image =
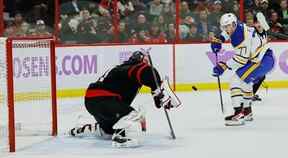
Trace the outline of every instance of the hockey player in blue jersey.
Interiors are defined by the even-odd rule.
[[[231,13],[227,13],[221,16],[220,25],[222,32],[219,36],[214,38],[211,43],[211,48],[214,53],[218,53],[222,46],[223,42],[230,40],[235,52],[234,56],[229,60],[225,63],[220,61],[213,69],[213,75],[218,76],[222,75],[225,70],[228,69],[232,70],[234,72],[231,78],[230,83],[230,88],[232,103],[234,110],[234,114],[229,116],[225,117],[225,125],[241,125],[245,124],[245,121],[253,121],[252,112],[252,107],[251,109],[253,94],[253,84],[258,82],[262,78],[273,68],[274,64],[273,52],[268,45],[267,34],[269,27],[262,13],[257,13],[256,17],[256,21],[254,23],[254,27],[249,27],[245,24],[237,20],[237,17]]]

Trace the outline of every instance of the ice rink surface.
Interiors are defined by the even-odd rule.
[[[12,154],[0,152],[0,157],[19,158],[97,158],[183,158],[281,158],[288,158],[288,106],[287,102],[288,90],[268,90],[267,92],[262,89],[260,93],[263,98],[263,102],[258,102],[253,105],[254,117],[254,122],[247,122],[245,126],[235,127],[225,127],[223,120],[224,116],[221,111],[218,91],[195,91],[188,93],[177,93],[182,102],[182,106],[169,112],[176,135],[177,140],[171,140],[169,133],[168,126],[163,109],[156,109],[152,103],[152,98],[150,94],[142,94],[137,97],[133,105],[142,105],[146,112],[147,128],[147,132],[140,137],[142,141],[142,146],[137,148],[123,149],[116,149],[111,147],[111,142],[94,138],[73,138],[63,135],[67,130],[75,125],[75,120],[80,116],[85,116],[85,112],[81,115],[83,99],[69,99],[59,102],[59,136],[55,138],[49,137],[27,137],[18,140],[18,151]],[[224,90],[224,95],[225,113],[229,114],[231,111],[229,92]]]

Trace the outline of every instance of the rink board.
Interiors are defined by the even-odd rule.
[[[162,76],[169,76],[171,85],[175,83],[177,91],[191,91],[193,86],[197,87],[200,90],[214,90],[218,88],[216,78],[211,75],[214,61],[213,54],[210,50],[210,44],[179,44],[174,46],[172,45],[130,45],[108,46],[72,46],[66,47],[62,46],[56,48],[57,64],[57,95],[60,97],[76,97],[83,96],[85,89],[89,84],[89,83],[94,81],[111,67],[121,64],[125,60],[127,60],[133,51],[141,49],[147,50],[150,49],[150,53],[155,66],[159,71]],[[273,71],[267,76],[266,85],[270,88],[288,88],[288,82],[287,78],[288,74],[288,51],[286,42],[271,43],[271,47],[274,51],[275,58],[276,62]],[[23,56],[13,60],[17,65],[16,69],[14,73],[15,82],[20,82],[24,80],[29,80],[33,81],[33,76],[25,76],[28,70],[33,71],[35,73],[41,73],[39,68],[42,67],[45,62],[40,62],[46,57],[40,57],[33,63],[28,63],[18,59],[26,59],[30,57],[23,53]],[[233,52],[233,50],[229,44],[224,44],[223,50],[219,55],[220,60],[228,60]],[[227,83],[232,73],[228,71],[220,78],[224,89],[229,88]],[[24,95],[28,95],[35,92],[24,92],[17,94],[20,98]],[[148,92],[150,89],[144,88],[141,92]],[[30,86],[34,84],[31,81],[31,85],[22,85],[25,86]],[[41,75],[36,78],[41,80]],[[47,76],[43,75],[43,79],[47,78]]]

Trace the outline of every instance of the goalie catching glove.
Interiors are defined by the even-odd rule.
[[[179,99],[176,95],[171,89],[170,87],[167,79],[166,79],[162,82],[161,87],[160,87],[153,91],[152,90],[152,94],[154,101],[156,107],[159,108],[163,107],[167,109],[178,107],[181,103]]]

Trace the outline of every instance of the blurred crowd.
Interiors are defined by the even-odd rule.
[[[53,33],[54,13],[54,2],[47,0],[4,0],[4,12],[3,16],[4,22],[4,36],[10,36],[8,37],[15,36],[20,37],[31,36],[49,36]]]
[[[59,40],[64,43],[68,43],[72,44],[79,43],[136,43],[173,43],[176,39],[180,42],[202,42],[209,41],[209,39],[220,32],[219,25],[219,20],[222,14],[226,12],[234,12],[239,18],[239,0],[181,0],[179,6],[175,6],[175,0],[78,0],[60,0],[60,21],[58,25],[59,29]],[[53,0],[6,0],[4,17],[5,23],[4,36],[45,36],[54,34],[54,4]],[[271,27],[272,39],[287,39],[288,31],[288,13],[287,0],[244,0],[245,14],[244,12],[245,22],[252,27],[254,15],[259,11],[263,12]],[[176,38],[176,12],[179,8],[179,36]],[[13,10],[8,2],[15,1]],[[31,1],[31,4],[27,3]]]

